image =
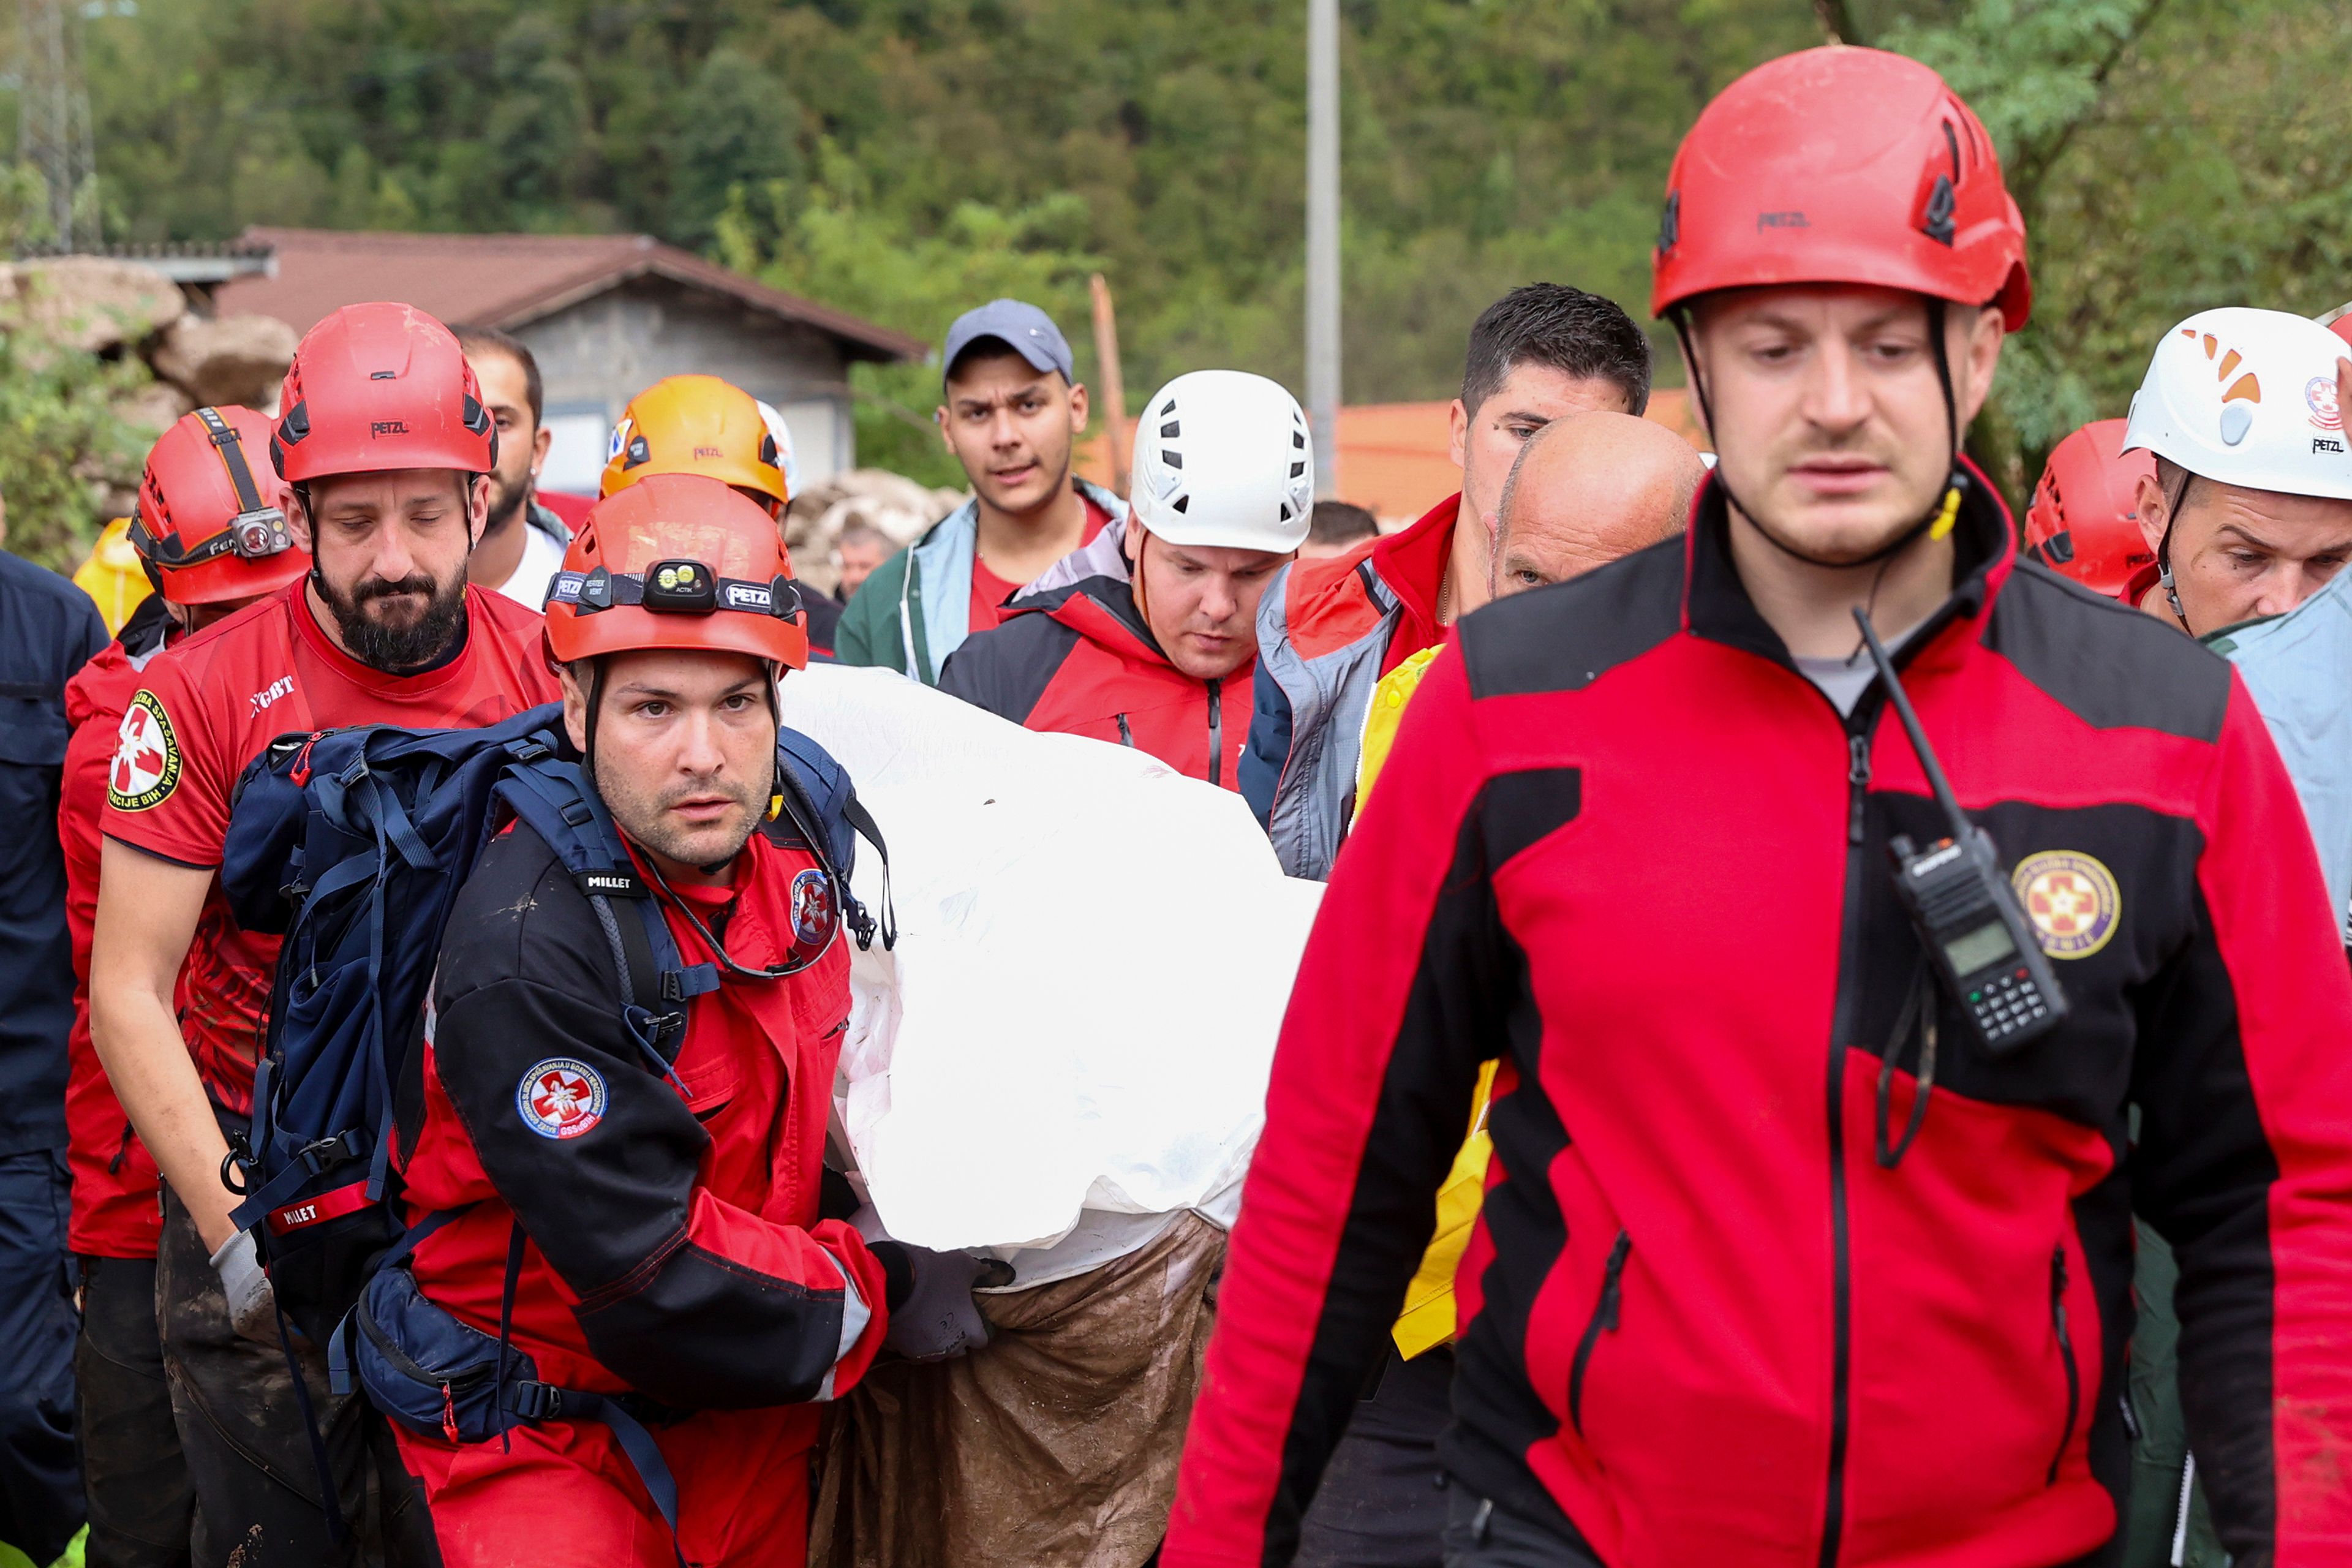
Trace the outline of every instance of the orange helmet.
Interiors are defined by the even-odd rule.
[[[613,432],[599,495],[607,499],[651,475],[698,474],[769,498],[778,510],[791,500],[782,455],[757,401],[744,391],[713,375],[692,374],[667,377],[633,397]]]
[[[571,544],[546,601],[546,636],[550,650],[560,664],[633,649],[676,648],[739,652],[793,668],[805,668],[808,645],[798,589],[771,515],[718,479],[688,474],[659,474],[639,480],[596,504]]]
[[[184,605],[256,597],[291,584],[306,573],[310,558],[291,540],[283,509],[283,485],[273,470],[255,465],[270,443],[271,425],[266,416],[247,407],[199,408],[177,420],[152,447],[145,463],[129,541],[156,574],[164,599]]]
[[[2053,449],[2026,515],[2024,529],[2026,548],[2042,563],[2098,593],[2122,598],[2133,576],[2156,560],[2139,528],[2136,511],[2138,478],[2155,475],[2154,457],[2147,449],[2121,452],[2126,420],[2112,419],[2089,424],[2065,437]]]

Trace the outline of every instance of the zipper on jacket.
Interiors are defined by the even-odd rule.
[[[1222,744],[1221,679],[1206,681],[1209,721],[1210,753],[1207,779],[1213,785],[1222,784]]]
[[[1120,743],[1132,749],[1135,745],[1128,716],[1125,712],[1116,714],[1116,719]]]
[[[2049,1466],[2045,1485],[2055,1485],[2078,1416],[2081,1394],[2081,1376],[2069,1334],[2064,1297],[2069,1278],[2063,1242],[2053,1249],[2051,1281],[2051,1310],[2056,1342],[2065,1374],[2066,1393],[2065,1420],[2058,1447]]]
[[[1619,1329],[1622,1300],[1622,1273],[1631,1248],[1630,1234],[1621,1228],[1607,1260],[1600,1295],[1573,1358],[1569,1388],[1569,1412],[1572,1426],[1581,1436],[1581,1401],[1588,1365],[1601,1331],[1614,1332]]]
[[[1860,958],[1860,925],[1864,870],[1864,809],[1870,780],[1870,736],[1880,703],[1874,689],[1865,691],[1850,715],[1842,716],[1847,728],[1849,803],[1846,864],[1841,914],[1840,956],[1826,1074],[1827,1138],[1832,1258],[1832,1375],[1831,1424],[1820,1568],[1834,1568],[1842,1546],[1851,1374],[1851,1257],[1843,1121],[1845,1040],[1853,1030],[1851,1016]]]

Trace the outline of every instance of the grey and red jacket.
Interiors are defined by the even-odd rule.
[[[1353,815],[1362,731],[1373,690],[1381,676],[1444,635],[1435,609],[1451,552],[1461,498],[1456,494],[1395,534],[1367,541],[1337,557],[1294,562],[1276,575],[1261,600],[1257,619],[1258,656],[1246,746],[1238,769],[1242,792],[1270,837],[1286,875],[1325,879]]]
[[[1888,838],[1945,837],[1920,766],[1874,682],[1847,719],[1798,670],[1733,571],[1722,494],[1709,484],[1685,538],[1466,616],[1415,695],[1380,788],[1339,858],[1289,1004],[1162,1560],[1172,1568],[1280,1563],[1423,1250],[1483,1060],[1498,1058],[1487,1196],[1458,1280],[1465,1327],[1444,1459],[1459,1487],[1581,1539],[1612,1568],[2090,1562],[2114,1536],[2128,1470],[2126,1355],[2137,1210],[2179,1255],[2181,1384],[2190,1436],[2223,1542],[2242,1563],[2344,1563],[2352,1542],[2352,994],[2299,806],[2260,717],[2228,664],[2157,621],[2016,561],[2010,520],[1979,483],[1963,510],[1954,592],[1906,647],[1904,679],[1962,804],[2021,884],[2072,1009],[2063,1026],[2000,1058],[1976,1045],[1950,998],[1930,992],[1941,1047],[1916,1142],[1890,1164],[1878,1141],[1914,1111],[1923,1031],[1896,1027],[1924,961],[1889,874]]]
[[[940,672],[940,689],[1034,731],[1086,735],[1141,749],[1184,774],[1231,789],[1238,789],[1238,763],[1246,734],[1252,663],[1246,661],[1223,678],[1202,681],[1170,663],[1135,603],[1120,529],[1106,528],[1008,601],[1001,626],[968,638]]]

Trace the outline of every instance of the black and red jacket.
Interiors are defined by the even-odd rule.
[[[822,1163],[835,1070],[849,1009],[846,944],[836,939],[798,973],[767,980],[725,973],[719,986],[687,1002],[685,1036],[668,1072],[657,1075],[624,1018],[625,999],[598,917],[544,840],[520,824],[489,843],[457,899],[445,933],[417,1084],[402,1093],[401,1134],[409,1215],[465,1211],[418,1247],[412,1268],[425,1295],[479,1331],[495,1333],[511,1287],[511,1341],[535,1357],[542,1380],[600,1393],[636,1392],[679,1410],[801,1405],[847,1391],[878,1352],[887,1324],[886,1267],[846,1222],[820,1216]],[[806,847],[781,845],[761,833],[745,846],[729,889],[678,888],[739,963],[758,970],[795,953],[805,910],[835,895]],[[717,961],[703,935],[667,895],[663,907],[688,964]],[[814,1442],[818,1415],[811,1406],[794,1426],[793,1453]],[[509,1288],[508,1251],[517,1226],[527,1244]]]
[[[1888,837],[1945,836],[1917,760],[1874,683],[1847,719],[1796,668],[1733,571],[1722,494],[1710,484],[1683,540],[1467,616],[1416,694],[1381,785],[1338,861],[1289,1005],[1163,1560],[1172,1568],[1286,1563],[1324,1463],[1374,1364],[1424,1245],[1483,1059],[1499,1057],[1488,1195],[1459,1279],[1465,1326],[1444,1459],[1460,1487],[1581,1537],[1612,1568],[1927,1563],[2011,1568],[2087,1560],[2113,1537],[2128,1474],[2126,1354],[2135,1210],[2179,1253],[2181,1394],[2218,1529],[2241,1563],[2345,1562],[2352,1519],[2352,993],[2296,799],[2256,710],[2226,663],[2153,619],[2016,561],[2009,518],[1980,485],[1963,511],[1954,594],[1905,648],[1905,680],[1964,807],[1996,840],[2004,867],[2072,866],[2088,889],[2045,940],[2073,1012],[2062,1028],[1996,1060],[1939,997],[1940,1055],[1917,1140],[1891,1169],[1875,1149],[1883,1113],[1897,1136],[1914,1104],[1920,1040],[1906,1030],[1882,1113],[1879,1068],[1923,960],[1889,876]]]
[[[1104,529],[1092,542],[1067,556],[1008,603],[999,626],[966,639],[941,669],[939,688],[1034,731],[1085,735],[1141,749],[1186,775],[1237,791],[1237,767],[1249,726],[1254,657],[1220,679],[1201,681],[1176,668],[1160,647],[1136,604],[1118,530]]]

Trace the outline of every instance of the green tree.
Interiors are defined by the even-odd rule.
[[[101,475],[135,473],[152,433],[134,430],[115,409],[150,378],[136,358],[113,363],[60,346],[17,324],[0,332],[0,493],[7,498],[7,549],[38,563],[67,573],[79,565],[97,535]]]
[[[772,210],[761,216],[760,227],[772,235],[779,226],[774,208],[789,205],[792,190],[803,174],[801,113],[787,88],[754,60],[729,47],[711,53],[680,94],[673,111],[668,231],[678,242],[700,248],[715,240],[721,217],[732,212],[748,222],[758,197]]]

